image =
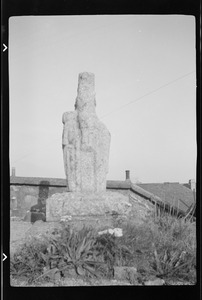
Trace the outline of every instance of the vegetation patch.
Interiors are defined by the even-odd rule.
[[[68,221],[63,223],[62,228],[59,228],[49,236],[42,239],[34,238],[30,241],[25,243],[20,249],[16,251],[11,259],[10,263],[11,285],[33,285],[65,285],[65,282],[77,279],[83,282],[90,282],[89,285],[95,285],[91,282],[103,282],[107,280],[115,280],[115,270],[121,272],[121,267],[125,268],[124,271],[126,275],[125,282],[128,284],[139,285],[157,278],[163,279],[166,285],[170,282],[188,282],[191,284],[196,284],[196,233],[195,222],[188,218],[178,218],[164,211],[158,214],[151,215],[144,224],[138,226],[131,219],[126,223],[122,224],[122,235],[118,236],[114,235],[115,230],[109,230],[102,234],[91,227],[84,227],[79,230],[74,230],[68,225]],[[133,269],[133,273],[128,271]]]

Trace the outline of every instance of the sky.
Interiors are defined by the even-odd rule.
[[[146,183],[175,182],[186,183],[190,179],[196,179],[196,73],[195,20],[194,16],[178,15],[96,15],[94,16],[28,16],[10,17],[9,22],[9,70],[10,154],[10,168],[15,167],[17,176],[65,178],[62,149],[62,114],[67,111],[73,111],[77,94],[78,74],[85,71],[95,73],[96,109],[97,116],[107,127],[111,134],[108,180],[125,180],[125,170],[130,170],[131,181]]]

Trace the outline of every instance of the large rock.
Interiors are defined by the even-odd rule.
[[[64,125],[63,132],[63,138],[62,142],[63,148],[63,155],[65,172],[67,180],[67,187],[70,192],[89,192],[94,193],[106,191],[106,177],[108,170],[108,165],[110,141],[110,134],[106,127],[98,118],[95,111],[96,101],[95,102],[94,79],[94,74],[85,72],[79,74],[77,96],[75,106],[75,111],[64,113],[62,120]]]
[[[62,216],[79,216],[102,215],[113,212],[119,214],[124,215],[128,215],[131,210],[131,204],[128,197],[116,192],[108,192],[95,194],[66,192],[68,193],[58,193],[53,195],[47,199],[46,208],[46,221],[60,221]]]

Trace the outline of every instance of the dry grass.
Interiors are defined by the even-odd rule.
[[[163,278],[168,285],[189,284],[196,284],[196,227],[195,223],[183,218],[179,219],[163,212],[159,214],[151,215],[144,223],[138,225],[131,220],[122,225],[123,232],[123,236],[115,239],[110,237],[110,235],[106,236],[105,245],[105,253],[102,247],[95,250],[106,256],[104,262],[108,262],[111,268],[114,266],[133,266],[137,268],[137,279],[133,281],[133,285],[142,285],[146,281],[154,277]],[[28,283],[29,276],[25,273],[18,277],[18,271],[14,266],[15,272],[11,273],[11,285],[16,286],[83,286],[87,285],[91,286],[100,285],[131,285],[129,278],[123,281],[114,280],[114,278],[100,278],[99,280],[85,275],[79,277],[73,278],[66,277],[62,278],[40,278],[40,282],[37,281]],[[69,263],[73,265],[77,264],[82,265],[82,251],[86,251],[84,246],[87,241],[86,238],[89,232],[89,245],[94,243],[90,237],[96,233],[92,229],[88,229],[79,235],[79,242],[72,240],[72,244],[68,242],[68,253],[73,253],[71,258],[69,255]],[[24,240],[23,236],[28,232],[33,225],[22,222],[11,222],[11,230],[13,230],[11,237],[11,244],[22,245]],[[16,247],[14,251],[16,255],[21,254],[21,262],[23,267],[23,258],[29,264],[27,258],[34,257],[29,263],[33,264],[32,268],[40,269],[38,252],[39,254],[39,249],[35,242],[34,247],[25,247],[19,252]],[[59,242],[61,246],[64,240],[66,244],[69,237],[63,238],[54,242],[56,248]],[[74,262],[74,250],[76,254],[80,253],[80,261]],[[58,246],[58,250],[52,253],[54,261],[54,255],[59,255],[62,248]],[[94,248],[89,248],[88,251],[95,251]],[[37,274],[32,273],[33,280]],[[21,232],[15,234],[18,229]]]

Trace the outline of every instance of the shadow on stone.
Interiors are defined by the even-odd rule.
[[[33,223],[39,220],[46,221],[46,199],[48,198],[49,192],[49,185],[50,185],[49,181],[41,181],[39,187],[38,202],[37,204],[32,206],[30,210],[31,214],[31,223]]]

